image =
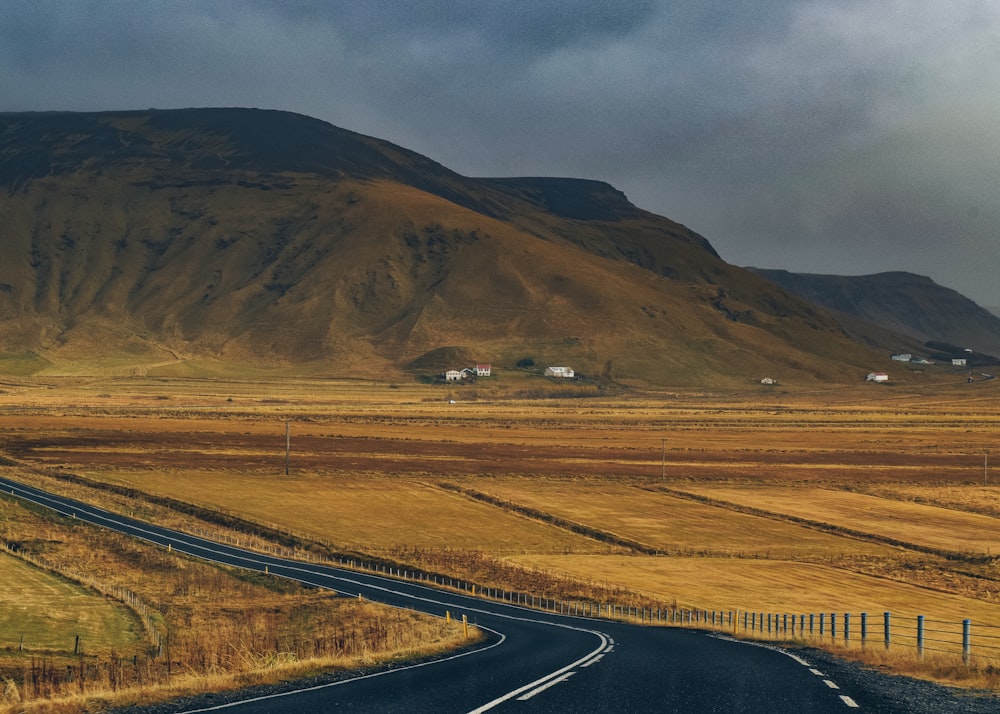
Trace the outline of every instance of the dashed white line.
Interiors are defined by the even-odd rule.
[[[714,634],[710,635],[717,638],[775,651],[785,655],[789,657],[805,667],[814,675],[823,678],[823,682],[831,689],[840,690],[840,687],[833,681],[825,678],[826,675],[818,669],[814,668],[805,660],[792,653],[777,646],[735,639],[726,635]],[[851,697],[842,694],[838,696],[846,706],[850,708],[861,708]]]

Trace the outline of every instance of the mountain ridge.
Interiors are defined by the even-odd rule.
[[[296,114],[256,109],[191,109],[88,113],[0,114],[0,353],[39,355],[50,362],[42,371],[91,368],[98,363],[144,368],[170,359],[320,371],[328,374],[405,375],[410,366],[446,347],[508,367],[527,356],[566,363],[600,380],[663,384],[743,383],[771,373],[806,381],[852,380],[907,339],[874,329],[859,341],[832,315],[721,259],[706,239],[683,225],[637,208],[618,190],[602,181],[567,178],[468,178],[402,147]]]
[[[816,304],[912,337],[923,343],[941,342],[950,343],[982,353],[1000,354],[1000,317],[954,290],[937,284],[929,277],[902,271],[891,271],[859,276],[845,276],[790,272],[785,270],[746,268],[752,272],[768,279],[787,290]]]

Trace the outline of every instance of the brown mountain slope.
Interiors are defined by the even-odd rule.
[[[909,335],[923,343],[949,343],[981,353],[1000,354],[1000,318],[953,290],[939,285],[927,277],[899,271],[861,276],[843,276],[790,273],[786,270],[747,269],[814,303],[903,334]]]
[[[402,148],[298,115],[271,111],[224,109],[79,114],[0,114],[0,353],[41,356],[50,371],[127,369],[174,360],[212,360],[224,365],[275,365],[333,374],[395,374],[441,348],[455,348],[502,367],[530,355],[540,363],[563,362],[588,375],[669,384],[737,383],[766,374],[792,380],[854,380],[877,356],[851,340],[830,315],[719,259],[706,240],[680,225],[636,208],[619,192],[600,182],[565,179],[469,179]]]

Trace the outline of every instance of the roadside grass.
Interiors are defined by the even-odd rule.
[[[38,614],[62,646],[18,652],[0,650],[0,673],[6,685],[0,692],[0,711],[39,711],[78,712],[110,704],[121,706],[158,701],[171,696],[235,688],[296,678],[324,670],[346,669],[436,653],[466,644],[460,624],[306,588],[277,578],[209,564],[32,507],[25,507],[6,496],[0,498],[0,537],[24,555],[45,561],[55,580],[97,580],[105,587],[126,586],[151,607],[160,646],[150,645],[133,617],[122,623],[104,622],[105,647],[83,638],[83,652],[74,652],[76,624],[66,622],[60,614],[75,602],[52,601]],[[96,593],[82,597],[110,608],[116,607]]]

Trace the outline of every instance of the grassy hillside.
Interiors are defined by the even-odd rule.
[[[877,353],[853,340],[837,320],[755,276],[723,262],[704,238],[673,221],[642,211],[606,183],[566,179],[468,179],[405,149],[298,115],[250,110],[190,110],[81,114],[0,115],[0,184],[7,189],[0,210],[0,353],[32,356],[7,362],[15,372],[36,365],[43,374],[132,373],[195,361],[342,375],[404,377],[407,366],[446,346],[483,360],[507,367],[524,357],[568,364],[589,378],[679,384],[743,382],[767,375],[806,382],[859,379],[899,337],[880,334]]]

